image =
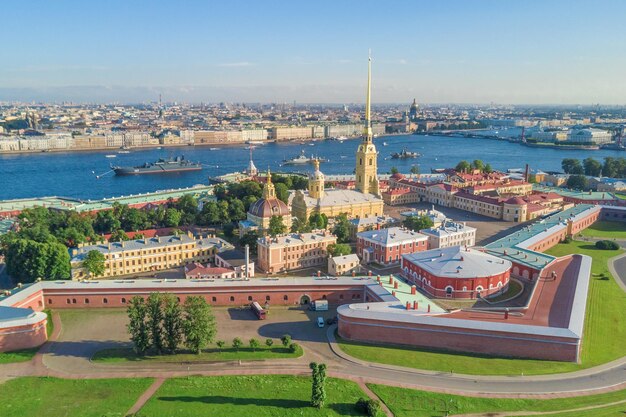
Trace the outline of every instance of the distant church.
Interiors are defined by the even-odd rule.
[[[371,57],[368,62],[368,73],[365,118],[365,124],[363,141],[358,146],[356,157],[356,190],[337,189],[333,190],[325,190],[325,178],[319,167],[319,161],[315,161],[315,171],[309,175],[309,182],[308,189],[304,191],[300,190],[296,192],[292,202],[292,214],[304,221],[313,213],[325,214],[329,217],[335,217],[341,214],[345,214],[349,217],[365,217],[382,215],[384,203],[380,197],[379,184],[377,173],[377,152],[374,144],[371,123]]]

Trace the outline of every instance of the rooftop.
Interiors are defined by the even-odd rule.
[[[401,244],[404,242],[412,242],[418,240],[427,240],[427,236],[415,231],[401,227],[391,227],[386,229],[374,230],[357,233],[357,237],[386,246]]]
[[[451,221],[445,221],[441,226],[428,229],[424,229],[419,232],[427,235],[439,236],[440,237],[444,236],[453,235],[462,232],[476,232],[477,229],[473,227],[465,225],[464,223],[455,222]]]
[[[291,233],[284,235],[273,237],[263,237],[258,239],[259,244],[268,245],[274,245],[297,246],[304,244],[321,242],[326,241],[336,241],[336,236],[324,231],[316,231],[308,233]]]
[[[478,250],[470,248],[464,248],[459,245],[450,247],[430,250],[411,254],[403,255],[404,260],[416,264],[423,269],[434,275],[441,277],[458,278],[471,278],[497,275],[508,271],[512,266],[511,262]]]
[[[309,206],[314,206],[318,205],[322,207],[335,206],[339,206],[349,204],[356,204],[378,202],[382,202],[381,199],[371,194],[362,193],[358,191],[345,189],[333,189],[331,190],[325,190],[322,198],[316,199],[309,196],[308,191],[302,191],[306,205]]]
[[[533,185],[533,190],[545,193],[553,193],[558,194],[564,197],[575,198],[581,200],[591,201],[606,200],[616,200],[615,196],[609,192],[588,191],[584,191],[572,190],[564,188],[558,187],[553,187],[535,184]]]

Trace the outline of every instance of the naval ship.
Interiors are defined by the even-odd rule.
[[[178,173],[178,172],[197,171],[202,170],[202,165],[185,159],[184,156],[178,156],[174,158],[159,159],[155,162],[149,163],[145,163],[139,166],[129,167],[117,166],[111,165],[111,169],[115,172],[116,175],[132,175],[155,174]]]

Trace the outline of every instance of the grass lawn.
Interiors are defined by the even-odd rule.
[[[205,350],[199,354],[188,352],[183,352],[172,355],[149,355],[142,357],[138,357],[131,348],[106,349],[98,352],[93,356],[92,360],[101,363],[111,363],[143,361],[150,362],[207,362],[241,360],[256,360],[290,358],[296,358],[302,356],[303,352],[299,345],[295,353],[290,352],[289,349],[282,346],[276,346],[269,348],[264,346],[253,351],[249,348],[240,348],[238,352],[232,348],[224,348],[220,350],[216,348]]]
[[[558,373],[574,371],[598,365],[624,356],[626,343],[626,317],[623,313],[626,309],[626,295],[612,278],[608,271],[607,260],[622,251],[600,251],[588,242],[573,241],[568,244],[560,244],[546,252],[557,257],[573,253],[587,254],[593,258],[592,271],[593,275],[590,283],[582,352],[582,365],[565,362],[502,358],[495,358],[477,355],[430,351],[411,348],[373,345],[337,339],[342,350],[350,355],[363,360],[420,369],[480,375],[532,375]]]
[[[0,416],[7,417],[40,416],[51,417],[68,417],[72,416],[91,417],[103,417],[124,416],[137,399],[152,384],[152,379],[110,379],[76,380],[49,378],[24,377],[7,381],[0,386]]]
[[[582,236],[592,237],[607,238],[626,239],[626,223],[622,222],[604,221],[596,221],[593,225],[586,229],[581,232]]]
[[[354,405],[358,398],[366,396],[354,382],[329,377],[326,382],[326,390],[327,398],[325,407],[321,410],[310,407],[311,387],[311,379],[307,377],[272,375],[263,376],[238,376],[196,377],[168,379],[152,397],[137,415],[139,417],[184,416],[210,416],[229,417],[252,416],[256,417],[299,416],[361,416],[355,409]]]
[[[522,284],[518,281],[511,279],[508,286],[507,291],[495,297],[489,298],[488,301],[492,303],[496,303],[510,299],[520,294],[523,290]]]
[[[39,346],[34,348],[26,349],[10,352],[4,352],[0,353],[0,364],[7,363],[25,362],[32,359],[39,349]],[[52,321],[52,317],[51,312],[49,309],[42,311],[48,315],[47,326],[46,325],[48,337],[51,335],[54,328]]]
[[[568,410],[589,406],[605,404],[622,400],[626,397],[626,390],[589,396],[545,400],[467,397],[407,389],[374,384],[367,385],[387,405],[396,417],[422,417],[443,416],[447,410],[452,414],[485,413],[507,411],[523,411],[534,412]],[[625,403],[620,405],[586,411],[580,411],[561,414],[557,416],[611,416],[622,415],[626,407]],[[606,414],[602,414],[603,410],[608,410]],[[620,410],[622,414],[616,413]]]

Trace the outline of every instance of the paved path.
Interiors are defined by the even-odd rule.
[[[153,383],[139,398],[136,402],[130,409],[127,413],[127,415],[133,415],[139,411],[152,396],[161,386],[165,380],[164,378],[157,378]]]
[[[609,259],[608,265],[610,273],[615,277],[616,281],[620,286],[622,290],[626,292],[626,253]]]

